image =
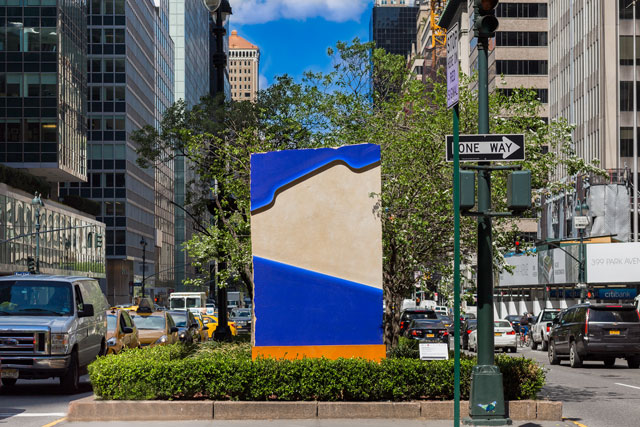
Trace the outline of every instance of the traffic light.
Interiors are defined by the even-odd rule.
[[[495,32],[498,27],[498,20],[495,16],[495,9],[497,6],[499,0],[474,0],[474,11],[475,15],[474,32],[476,37],[491,38],[495,36]]]
[[[95,240],[95,244],[96,248],[101,248],[102,246],[102,234],[96,234]]]
[[[514,243],[515,253],[518,254],[522,253],[523,252],[521,248],[520,243],[518,236],[515,236],[514,239]]]
[[[28,257],[27,260],[28,268],[28,272],[31,274],[35,274],[36,272],[36,266],[35,259],[32,257]]]

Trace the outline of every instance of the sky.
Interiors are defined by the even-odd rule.
[[[336,41],[350,41],[357,36],[362,41],[369,41],[369,26],[373,0],[230,0],[233,12],[230,18],[230,30],[237,30],[239,36],[260,47],[260,89],[264,89],[273,82],[275,76],[287,74],[299,80],[306,70],[328,72],[331,68],[331,61],[327,55],[327,48],[335,45]]]

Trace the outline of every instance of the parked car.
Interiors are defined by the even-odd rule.
[[[107,350],[107,354],[116,354],[127,348],[136,348],[140,347],[137,329],[127,310],[118,309],[107,311],[107,332],[106,336]]]
[[[496,320],[494,323],[494,349],[501,349],[506,352],[510,351],[514,353],[517,352],[517,344],[518,336],[511,324],[511,323],[506,320]],[[469,335],[468,344],[469,350],[476,352],[478,351],[478,347],[477,328],[474,328]]]
[[[153,311],[150,309],[141,308],[131,315],[133,321],[138,330],[139,338],[141,347],[153,347],[159,345],[167,345],[179,342],[178,333],[178,329],[169,311]]]
[[[234,309],[231,313],[229,320],[235,323],[237,330],[237,334],[250,334],[252,329],[252,314],[251,309]]]
[[[200,337],[198,323],[195,319],[194,312],[182,310],[170,310],[169,312],[175,323],[178,328],[178,335],[181,342],[191,344],[199,341]]]
[[[548,337],[552,324],[554,318],[557,317],[561,310],[553,308],[546,308],[542,310],[534,321],[532,325],[529,325],[531,333],[531,349],[536,350],[539,344],[544,352],[548,347]]]
[[[601,360],[607,368],[614,366],[616,358],[625,358],[629,368],[637,369],[640,365],[640,316],[633,304],[599,304],[583,303],[568,308],[553,320],[553,325],[549,337],[548,356],[551,364],[559,364],[562,359],[569,359],[571,368],[577,368],[582,366],[582,362],[586,360]]]
[[[406,338],[419,340],[420,342],[449,343],[449,334],[448,330],[440,320],[436,319],[416,319],[411,321],[405,333]]]
[[[106,311],[109,306],[97,280],[83,277],[39,275],[0,276],[0,357],[2,361],[2,385],[13,386],[18,379],[44,379],[59,376],[62,388],[67,392],[73,393],[79,390],[79,377],[97,356],[106,354]]]
[[[514,329],[516,333],[520,333],[520,322],[521,316],[517,315],[506,315],[504,319],[510,322],[511,325]]]
[[[468,318],[462,326],[460,335],[461,345],[463,349],[469,349],[468,343],[471,332],[476,329],[477,325],[477,319]]]
[[[404,334],[412,320],[427,319],[438,320],[437,314],[432,309],[425,309],[414,308],[410,309],[407,309],[402,312],[400,320],[400,334]]]

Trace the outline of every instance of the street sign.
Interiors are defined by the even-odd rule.
[[[589,225],[590,221],[588,216],[575,216],[573,217],[574,223],[574,227],[577,229],[584,229]]]
[[[420,343],[419,348],[420,360],[448,360],[449,356],[449,349],[447,343]]]
[[[524,136],[520,134],[512,135],[499,135],[481,134],[479,135],[460,135],[459,140],[459,151],[460,161],[474,162],[477,161],[520,161],[525,159]],[[446,135],[446,160],[450,162],[453,161],[453,135]]]
[[[451,108],[459,102],[459,73],[458,50],[458,40],[459,36],[458,25],[457,23],[447,30],[446,40],[447,48],[447,107]]]

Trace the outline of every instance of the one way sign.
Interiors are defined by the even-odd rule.
[[[460,161],[518,161],[525,160],[524,135],[519,134],[513,135],[459,135],[459,157]],[[453,161],[453,135],[447,135],[446,140],[446,153],[447,161]]]

